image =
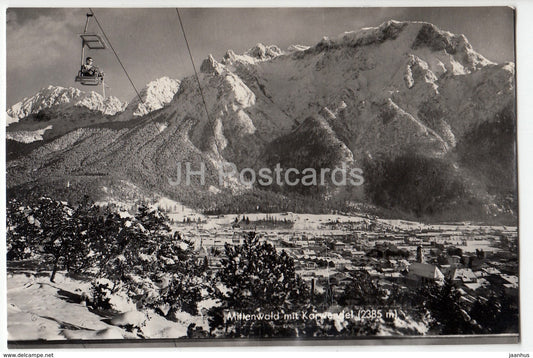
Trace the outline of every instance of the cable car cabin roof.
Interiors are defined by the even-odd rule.
[[[95,86],[99,85],[101,82],[102,78],[97,76],[87,76],[79,75],[75,77],[75,82],[80,82],[80,84],[84,85]]]
[[[83,41],[83,44],[87,46],[90,49],[106,49],[106,46],[104,42],[100,36],[96,34],[92,33],[86,33],[82,34],[79,34]]]

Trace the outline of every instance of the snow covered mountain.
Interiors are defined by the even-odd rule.
[[[205,106],[195,77],[190,76],[178,81],[165,78],[152,82],[142,93],[147,106],[133,102],[113,125],[102,123],[75,130],[37,148],[27,155],[7,163],[13,191],[46,190],[70,179],[71,191],[88,191],[98,197],[102,187],[117,188],[125,181],[143,190],[154,191],[190,206],[199,207],[249,194],[254,198],[228,204],[235,206],[245,202],[255,208],[274,198],[293,204],[292,195],[308,195],[306,191],[288,187],[264,188],[239,186],[232,177],[220,185],[216,173],[227,162],[234,163],[238,169],[272,167],[276,162],[298,167],[334,167],[343,163],[365,169],[365,187],[343,198],[369,203],[408,216],[470,217],[516,213],[515,140],[514,88],[515,76],[513,63],[495,64],[475,51],[464,36],[450,33],[424,22],[400,22],[391,20],[377,27],[342,34],[334,39],[324,38],[313,46],[294,45],[284,51],[273,45],[258,44],[239,56],[229,49],[220,61],[209,55],[201,64],[199,78],[205,99]],[[206,183],[194,182],[189,186],[172,187],[167,179],[175,177],[177,162],[206,163]],[[328,186],[312,194],[332,199],[340,192]],[[154,118],[142,114],[159,108]],[[53,186],[48,178],[56,178]]]
[[[41,110],[54,107],[60,107],[64,109],[68,107],[83,107],[91,110],[100,112],[105,115],[113,115],[123,111],[126,107],[128,103],[123,103],[117,98],[112,96],[105,98],[99,94],[93,91],[89,92],[85,92],[75,88],[68,88],[50,85],[46,88],[41,89],[38,93],[30,97],[25,98],[21,101],[10,107],[7,111],[8,116],[12,118],[12,123],[27,117],[32,114],[36,114]]]
[[[178,90],[180,85],[180,81],[167,77],[163,77],[150,82],[141,90],[140,95],[142,102],[140,100],[137,96],[133,98],[126,110],[127,115],[131,111],[132,116],[142,116],[147,114],[150,112],[163,108],[166,104],[170,103]]]
[[[106,98],[95,92],[85,92],[75,88],[67,88],[56,86],[48,86],[32,96],[24,99],[7,110],[7,120],[6,139],[13,141],[27,144],[51,139],[75,129],[96,123],[107,122],[111,116],[124,111],[127,104],[112,96]]]

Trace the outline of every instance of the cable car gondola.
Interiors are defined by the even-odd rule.
[[[97,86],[102,84],[102,88],[105,98],[105,88],[103,74],[97,71],[92,75],[83,72],[84,65],[85,47],[91,50],[101,50],[106,49],[106,45],[102,38],[96,33],[91,33],[87,32],[88,27],[89,23],[91,17],[94,17],[92,12],[86,14],[86,21],[84,30],[84,34],[80,34],[80,38],[82,39],[81,54],[81,60],[80,69],[75,79],[75,82],[79,82],[81,85],[92,86]]]

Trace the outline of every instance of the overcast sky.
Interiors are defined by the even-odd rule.
[[[196,9],[184,9],[180,10],[185,29],[197,68],[209,53],[219,60],[229,48],[240,54],[257,43],[275,44],[284,49],[293,44],[315,45],[324,35],[332,37],[346,31],[358,30],[362,27],[375,26],[389,19],[426,21],[433,23],[443,30],[464,34],[475,49],[489,59],[496,62],[514,61],[514,36],[513,13],[510,8],[354,8]],[[95,89],[76,85],[74,78],[80,66],[81,40],[77,35],[83,31],[87,9],[58,9],[12,8],[7,10],[7,107],[49,85]],[[148,82],[163,76],[179,79],[193,73],[192,68],[175,9],[93,9],[138,90]],[[112,51],[108,50],[88,52],[106,73],[107,95],[114,95],[124,101],[131,101],[135,93]],[[93,20],[88,30],[100,32]]]

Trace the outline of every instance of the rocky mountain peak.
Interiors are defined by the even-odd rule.
[[[27,97],[9,108],[7,112],[8,116],[12,118],[11,124],[32,114],[36,114],[43,109],[51,108],[64,109],[72,107],[84,107],[88,109],[100,112],[105,115],[113,115],[123,111],[128,104],[122,102],[117,98],[112,96],[105,98],[99,94],[93,91],[87,92],[72,87],[68,88],[51,85],[42,89],[31,97]]]
[[[163,108],[166,104],[170,103],[180,87],[181,81],[165,76],[150,82],[140,91],[140,95],[143,101],[141,102],[137,96],[133,99],[127,109],[132,111],[133,116],[142,116],[147,114],[150,112]]]
[[[215,60],[213,56],[209,54],[208,58],[203,61],[200,67],[200,72],[208,74],[213,74],[218,75],[222,73],[224,69],[222,64],[221,64]]]
[[[269,59],[279,56],[283,53],[281,49],[275,45],[265,45],[261,43],[257,43],[255,46],[248,50],[245,54],[254,58],[262,60]]]

